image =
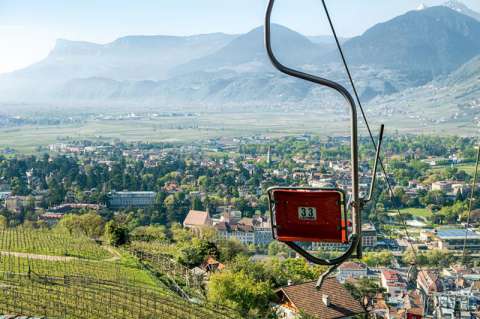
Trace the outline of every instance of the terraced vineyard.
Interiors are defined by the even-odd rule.
[[[107,249],[88,239],[63,233],[56,233],[46,230],[17,229],[0,230],[0,313],[5,313],[29,316],[44,316],[50,318],[236,318],[237,314],[206,304],[196,304],[184,299],[170,290],[148,271],[144,269],[142,264],[134,257],[125,251],[115,251],[111,248]]]
[[[7,251],[20,252],[56,256],[62,256],[75,257],[96,260],[101,260],[110,257],[111,254],[93,241],[85,237],[79,236],[71,236],[66,233],[45,229],[40,230],[34,229],[13,228],[0,231],[0,251]]]

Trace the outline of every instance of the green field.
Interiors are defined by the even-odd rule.
[[[473,175],[475,171],[475,163],[470,163],[466,164],[458,164],[453,166],[459,170],[463,170],[470,175],[474,176]],[[446,168],[453,167],[450,165],[444,165],[442,166],[436,166],[432,169],[435,171],[436,171],[442,170]]]
[[[287,112],[283,111],[275,112],[255,112],[248,113],[218,112],[202,113],[197,116],[185,117],[163,117],[121,120],[87,120],[83,123],[72,125],[59,125],[25,126],[10,128],[0,128],[0,150],[6,148],[12,148],[21,153],[35,153],[38,147],[46,147],[50,144],[74,140],[92,140],[107,141],[120,140],[130,142],[142,141],[147,142],[189,142],[214,138],[251,136],[257,134],[275,137],[307,133],[318,134],[319,136],[350,135],[350,125],[348,113],[340,114],[327,110],[315,112]],[[448,124],[441,126],[420,127],[413,119],[386,118],[381,120],[386,124],[386,135],[394,134],[398,131],[416,133],[426,133],[442,135],[448,135],[450,131],[456,134],[466,134],[470,132]],[[363,122],[359,122],[360,135],[365,135],[366,131]],[[372,129],[380,124],[372,121]]]
[[[427,218],[432,216],[432,211],[426,208],[406,208],[399,210],[403,213],[409,213],[417,217]]]
[[[429,218],[433,215],[431,211],[429,209],[425,208],[404,208],[399,211],[405,216],[405,214],[410,214],[416,218],[417,219],[424,222],[424,223],[429,224]],[[395,210],[391,210],[387,212],[390,216],[397,216],[398,212]]]
[[[24,126],[16,128],[6,128],[0,129],[0,149],[9,147],[23,153],[34,153],[39,146],[45,147],[53,143],[64,142],[70,140],[81,140],[86,139],[90,140],[111,141],[117,139],[129,142],[141,141],[146,142],[188,142],[212,138],[248,136],[258,134],[265,134],[271,136],[281,136],[291,134],[301,134],[307,132],[313,132],[322,133],[326,132],[345,135],[349,132],[348,127],[335,125],[323,115],[292,114],[260,113],[210,113],[194,117],[140,119],[142,120],[90,120],[78,125],[42,126]],[[319,121],[325,121],[329,121],[319,126]]]

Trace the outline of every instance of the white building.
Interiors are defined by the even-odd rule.
[[[388,269],[381,270],[381,281],[382,287],[386,289],[386,291],[390,296],[390,298],[397,299],[401,299],[403,295],[407,292],[407,284],[397,271]]]
[[[213,226],[217,231],[218,237],[225,240],[232,239],[236,239],[242,243],[246,245],[253,244],[255,243],[255,235],[253,227],[254,226],[237,223],[239,224],[230,224],[226,222],[222,221]]]
[[[338,270],[337,279],[340,283],[344,284],[346,280],[351,279],[356,279],[366,277],[368,276],[368,268],[365,264],[361,263],[353,262],[346,262],[342,264],[338,267]]]
[[[432,183],[431,187],[432,191],[441,191],[446,193],[451,191],[452,189],[452,182],[448,181],[439,181]]]

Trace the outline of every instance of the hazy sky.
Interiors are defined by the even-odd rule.
[[[262,24],[266,0],[0,0],[0,73],[11,71],[28,65],[45,57],[52,48],[57,38],[63,38],[104,43],[111,41],[121,36],[135,34],[158,34],[181,35],[215,32],[242,33]],[[340,35],[349,37],[361,34],[370,26],[416,8],[422,4],[433,5],[445,2],[442,0],[327,0]],[[308,35],[330,34],[324,17],[320,0],[278,0],[275,15],[275,21]],[[480,0],[464,0],[462,1],[476,11],[480,11]]]

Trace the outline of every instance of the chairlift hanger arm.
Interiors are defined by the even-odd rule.
[[[352,114],[352,117],[357,117],[357,113],[355,103],[353,98],[349,91],[345,87],[338,83],[324,78],[306,73],[301,71],[295,70],[284,65],[277,59],[273,51],[271,43],[271,17],[273,10],[275,0],[269,0],[265,20],[265,43],[268,56],[270,60],[276,69],[285,74],[327,87],[333,89],[342,95],[346,99],[350,106]]]
[[[336,258],[330,259],[324,259],[316,257],[307,252],[302,248],[294,242],[285,242],[285,244],[303,257],[308,261],[315,264],[319,265],[328,266],[332,266],[340,264],[350,258],[356,248],[356,245],[351,244],[345,253],[340,256]],[[352,243],[356,242],[359,236],[354,234],[353,233],[350,239]]]
[[[356,258],[362,258],[361,231],[361,201],[359,197],[358,166],[358,129],[357,112],[355,102],[352,96],[346,88],[339,83],[290,68],[282,64],[276,57],[273,51],[271,43],[271,17],[275,0],[269,0],[265,17],[265,44],[268,56],[274,67],[281,72],[288,75],[323,86],[333,89],[342,95],[350,106],[351,120],[351,148],[352,182],[352,204],[353,228],[350,247],[343,255],[333,260],[327,260],[317,259],[306,252],[300,247],[293,243],[288,245],[297,251],[303,251],[302,256],[306,257],[308,255],[311,261],[317,263],[325,265],[335,265],[335,262],[340,263],[352,256],[353,252],[356,247]]]

